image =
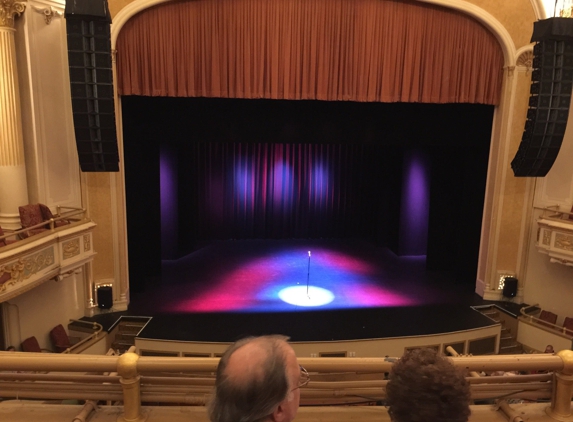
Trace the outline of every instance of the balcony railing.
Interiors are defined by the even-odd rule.
[[[566,211],[562,211],[558,205],[542,208],[542,214],[538,219],[538,228],[536,245],[539,252],[549,255],[551,263],[557,263],[569,266],[573,266],[573,213]]]
[[[56,229],[56,223],[59,221],[71,221],[73,222],[85,219],[85,209],[70,207],[65,207],[57,206],[57,214],[52,219],[46,220],[38,224],[25,228],[21,228],[16,230],[4,229],[5,235],[0,236],[0,240],[13,240],[20,241],[29,237],[25,234],[31,230],[44,228],[48,225],[50,230],[52,231]],[[16,243],[12,243],[4,247],[19,245]],[[43,235],[45,233],[41,233],[35,236]]]
[[[88,326],[94,331],[86,337],[75,343],[61,353],[69,354],[73,354],[80,351],[89,344],[99,339],[102,335],[103,327],[99,323],[87,321],[70,319],[70,322],[81,325]]]
[[[568,339],[573,340],[573,335],[569,334],[571,330],[559,325],[551,323],[547,321],[541,319],[531,313],[531,311],[535,309],[539,309],[539,304],[534,304],[520,309],[521,317],[523,319],[539,326],[539,328],[546,329],[546,328],[559,334],[560,334]]]
[[[0,397],[18,397],[22,399],[65,399],[123,401],[124,420],[139,420],[142,413],[141,402],[189,405],[204,405],[209,398],[214,384],[214,374],[220,358],[141,357],[131,351],[119,356],[101,356],[36,353],[0,352],[0,372],[0,380]],[[552,400],[547,412],[550,416],[571,417],[571,384],[568,380],[573,372],[573,351],[563,351],[557,354],[473,356],[451,358],[454,365],[478,373],[484,371],[551,371],[555,373],[538,373],[533,375],[476,377],[469,378],[473,400],[495,399],[500,397],[533,400]],[[328,405],[371,402],[385,399],[385,386],[384,373],[390,372],[392,363],[382,358],[299,358],[299,362],[311,373],[311,383],[301,390],[301,405]]]
[[[92,238],[93,229],[96,225],[89,219],[85,217],[85,210],[76,208],[58,208],[59,215],[52,219],[30,227],[9,232],[1,237],[6,240],[14,236],[23,237],[25,232],[35,229],[44,228],[48,225],[49,229],[7,245],[0,247],[0,302],[10,299],[49,279],[56,279],[60,280],[73,274],[82,271],[81,266],[86,263],[91,261],[95,255]],[[70,223],[56,227],[56,221],[65,220]]]

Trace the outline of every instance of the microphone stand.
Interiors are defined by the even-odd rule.
[[[308,263],[307,280],[307,296],[310,300],[309,291],[309,281],[310,267],[311,251],[308,251]]]

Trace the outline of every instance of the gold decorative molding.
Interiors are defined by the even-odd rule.
[[[573,262],[569,260],[565,259],[551,257],[550,259],[550,263],[554,263],[561,264],[566,266],[573,267]]]
[[[47,25],[49,25],[54,17],[60,17],[64,14],[63,13],[55,9],[51,6],[45,8],[41,8],[36,6],[32,6],[33,10],[34,10],[39,13],[44,15],[44,21],[45,21]]]
[[[550,245],[551,235],[551,231],[547,230],[544,230],[543,233],[543,237],[542,244],[546,245]]]
[[[63,260],[68,259],[80,254],[80,243],[79,238],[76,238],[62,244],[63,256]]]
[[[84,247],[84,252],[89,251],[91,248],[91,239],[89,234],[85,234],[83,237]]]
[[[26,6],[23,2],[14,0],[0,0],[0,27],[14,28],[14,20],[16,15],[19,15],[24,12]]]
[[[0,293],[6,290],[7,287],[14,285],[23,281],[54,263],[54,248],[51,247],[26,258],[21,258],[14,262],[0,266],[0,274],[9,273],[11,278],[0,286]]]
[[[555,248],[556,248],[568,251],[573,251],[573,236],[561,234],[562,233],[556,233],[555,242]]]
[[[532,51],[531,50],[527,50],[523,52],[522,52],[517,59],[516,63],[518,67],[526,67],[528,72],[532,67],[533,65],[533,60],[534,56]]]

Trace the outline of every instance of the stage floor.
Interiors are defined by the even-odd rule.
[[[458,280],[450,273],[425,271],[425,257],[398,257],[390,251],[358,240],[249,240],[245,241],[218,241],[176,261],[163,261],[162,281],[131,301],[128,312],[117,315],[113,313],[96,317],[111,326],[122,315],[150,316],[154,317],[138,337],[183,341],[230,342],[246,336],[276,333],[289,336],[292,341],[326,341],[413,336],[468,330],[496,324],[471,307],[493,303],[481,299],[475,292],[475,284]],[[284,297],[284,289],[300,289],[293,297]],[[329,293],[323,297],[321,289]]]
[[[475,283],[456,279],[451,273],[425,271],[425,257],[398,257],[386,248],[381,248],[360,240],[251,240],[237,241],[229,240],[216,242],[178,260],[163,261],[161,282],[154,286],[149,286],[143,294],[133,300],[130,309],[147,314],[170,314],[228,312],[290,312],[391,307],[406,307],[468,303],[474,295]]]

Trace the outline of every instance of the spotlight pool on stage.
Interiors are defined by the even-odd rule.
[[[307,307],[315,307],[327,305],[334,300],[334,294],[329,290],[313,286],[305,287],[307,286],[292,286],[281,290],[278,295],[281,300],[291,305]]]

